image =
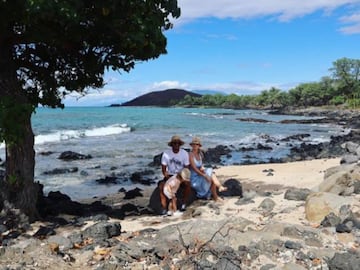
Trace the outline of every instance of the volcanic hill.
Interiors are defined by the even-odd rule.
[[[174,105],[176,103],[181,100],[187,95],[189,95],[195,97],[201,97],[201,95],[188,91],[180,89],[169,89],[161,91],[156,91],[145,94],[122,104],[119,106],[155,106],[166,107]]]

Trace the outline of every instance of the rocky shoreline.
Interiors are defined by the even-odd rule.
[[[221,175],[221,167],[218,175],[226,185],[238,184],[236,193],[222,194],[227,202],[223,206],[211,201],[195,200],[179,218],[157,216],[150,202],[154,189],[122,191],[111,196],[80,202],[73,201],[67,196],[58,192],[50,192],[47,197],[42,194],[39,204],[42,220],[31,224],[19,213],[9,205],[4,205],[0,215],[0,270],[33,269],[165,269],[357,269],[360,264],[360,135],[358,123],[359,112],[309,110],[295,113],[314,115],[327,118],[352,130],[349,134],[332,138],[330,142],[316,145],[304,145],[292,150],[292,155],[286,159],[274,161],[262,170],[264,182],[247,181],[242,173]],[[290,161],[334,159],[336,165],[326,169],[318,168],[323,174],[323,180],[315,190],[312,186],[301,186],[300,174],[303,170],[295,171],[287,185],[282,184],[277,165],[292,168]],[[220,146],[210,155],[212,162],[227,150]],[[279,184],[267,184],[266,179],[277,179]],[[140,225],[140,229],[135,228],[135,223]]]

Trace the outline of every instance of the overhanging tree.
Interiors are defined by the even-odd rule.
[[[36,205],[38,190],[34,178],[35,155],[34,148],[34,136],[31,125],[31,116],[37,106],[41,105],[54,108],[63,107],[62,99],[73,91],[85,95],[89,89],[104,87],[103,76],[107,69],[129,72],[137,62],[156,58],[165,53],[167,40],[163,33],[172,27],[170,19],[180,17],[180,10],[176,0],[61,0],[57,1],[37,0],[2,0],[0,4],[0,142],[5,141],[6,160],[5,177],[0,184],[1,202],[7,200],[20,209],[33,220],[37,217]]]

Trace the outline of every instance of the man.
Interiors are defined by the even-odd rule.
[[[174,175],[181,172],[181,171],[184,167],[188,168],[189,166],[189,157],[188,152],[181,148],[180,147],[185,144],[184,143],[178,135],[174,135],[168,143],[168,144],[171,148],[164,151],[162,155],[161,162],[162,172],[164,176],[164,180],[166,180],[173,175]]]
[[[189,157],[188,152],[180,147],[185,144],[178,135],[174,135],[168,143],[171,148],[164,151],[162,155],[161,162],[162,173],[165,179],[159,183],[159,188],[162,189],[165,181],[173,175],[175,175],[181,172],[183,168],[189,168]],[[184,211],[186,207],[187,200],[190,194],[191,188],[190,184],[188,182],[184,182],[181,186],[178,195],[182,197],[181,201],[180,199],[181,205],[180,210]]]

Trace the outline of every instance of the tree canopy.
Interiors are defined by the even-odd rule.
[[[176,0],[61,0],[57,1],[37,0],[2,0],[0,4],[0,141],[5,140],[6,148],[6,175],[1,186],[1,199],[11,201],[30,216],[35,216],[36,190],[33,184],[34,172],[34,138],[31,126],[31,114],[37,106],[63,107],[62,101],[64,97],[74,91],[85,95],[90,88],[99,88],[104,85],[103,76],[107,69],[129,72],[137,62],[156,58],[166,53],[167,40],[163,32],[172,28],[171,18],[178,18],[181,12]]]
[[[72,91],[83,92],[90,87],[98,88],[103,86],[103,76],[106,69],[129,71],[134,67],[136,61],[142,61],[158,57],[166,52],[166,39],[162,32],[172,27],[168,16],[178,17],[181,13],[176,1],[158,1],[154,0],[142,1],[136,0],[120,1],[98,0],[87,1],[71,0],[54,1],[36,0],[22,1],[16,0],[0,1],[0,68],[4,70],[0,74],[16,72],[17,78],[21,83],[29,101],[34,105],[57,106],[62,106],[61,101],[65,95]]]

